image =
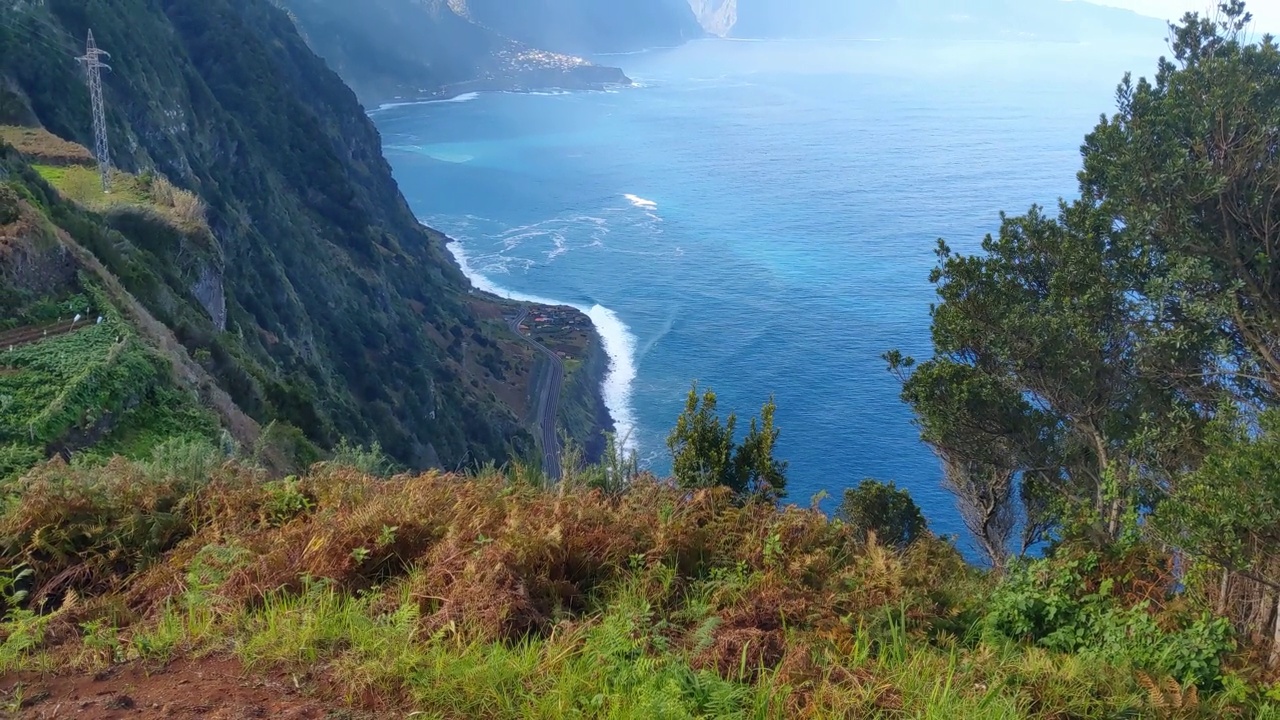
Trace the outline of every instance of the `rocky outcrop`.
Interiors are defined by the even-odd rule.
[[[208,314],[215,327],[220,331],[225,331],[227,318],[226,302],[221,273],[212,266],[206,265],[201,268],[196,280],[191,287],[191,291],[201,305]]]

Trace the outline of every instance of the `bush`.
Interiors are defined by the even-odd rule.
[[[0,185],[0,225],[6,225],[17,221],[19,217],[19,198],[16,192],[6,185]]]
[[[30,468],[44,459],[44,452],[40,447],[15,443],[0,445],[0,484],[15,480]]]
[[[227,462],[228,458],[223,449],[204,438],[174,437],[163,442],[154,448],[151,459],[144,467],[158,480],[176,481],[182,487],[188,488],[207,483],[217,468]]]
[[[314,507],[314,501],[306,492],[297,476],[291,475],[283,480],[269,483],[265,487],[267,495],[264,505],[264,511],[270,523],[277,527],[286,524],[294,519],[310,512]]]
[[[205,503],[217,480],[228,477],[222,462],[214,460],[207,447],[196,443],[171,443],[157,450],[154,460],[139,464],[117,458],[104,465],[66,465],[58,460],[38,466],[10,486],[10,494],[0,514],[0,555],[7,567],[23,565],[32,569],[33,599],[37,602],[69,592],[103,591],[149,565],[195,531],[206,511],[223,511],[238,517],[248,513],[225,498],[220,506]]]
[[[355,445],[343,438],[333,452],[333,456],[330,462],[334,465],[355,470],[364,474],[379,477],[387,477],[391,475],[394,468],[392,463],[383,450],[379,442],[375,442],[367,448],[363,445]]]
[[[1156,612],[1155,598],[1139,599],[1108,574],[1095,552],[1080,557],[1029,561],[1015,564],[991,598],[985,624],[988,630],[1009,640],[1032,642],[1059,653],[1086,655],[1175,678],[1182,683],[1215,690],[1221,686],[1221,664],[1224,656],[1234,648],[1230,624],[1224,619],[1203,615],[1183,616],[1170,612]]]
[[[902,549],[922,536],[928,528],[922,513],[906,489],[897,489],[893,482],[883,483],[867,478],[856,488],[846,490],[837,517],[851,525],[863,537],[873,533],[879,542]]]

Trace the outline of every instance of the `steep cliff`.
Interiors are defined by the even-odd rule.
[[[400,194],[381,152],[379,136],[352,93],[304,42],[285,13],[263,0],[11,0],[0,23],[0,124],[40,124],[59,137],[90,145],[90,108],[81,70],[73,60],[90,28],[111,57],[113,71],[104,75],[109,132],[116,162],[141,180],[164,177],[201,198],[209,234],[174,234],[134,217],[66,212],[51,218],[164,324],[244,410],[259,422],[288,423],[322,447],[341,439],[381,442],[396,459],[411,466],[458,465],[528,453],[532,436],[498,395],[504,381],[479,367],[471,355],[484,351],[491,367],[519,342],[501,323],[479,320],[469,284],[449,258],[442,236],[420,226]]]
[[[537,47],[559,52],[578,53],[600,53],[632,51],[652,47],[673,46],[704,34],[686,0],[511,0],[451,0],[451,4],[465,16],[504,35]]]
[[[446,0],[367,0],[357,3],[346,0],[277,0],[288,12],[311,47],[370,105],[395,98],[413,98],[443,93],[475,90],[556,88],[583,89],[630,82],[620,69],[594,65],[578,57],[536,49],[458,15]]]

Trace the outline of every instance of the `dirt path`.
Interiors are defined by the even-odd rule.
[[[69,320],[49,325],[24,327],[0,333],[0,351],[7,351],[9,347],[17,348],[49,338],[59,336],[88,326],[93,322],[82,318],[79,322]]]
[[[12,717],[18,720],[58,720],[69,718],[88,720],[238,720],[256,718],[287,720],[322,720],[335,717],[354,718],[375,717],[323,703],[304,694],[288,676],[276,673],[254,673],[245,671],[237,661],[215,658],[182,660],[160,667],[131,663],[94,675],[41,675],[26,673],[0,677],[0,717]]]
[[[522,309],[509,323],[511,329],[545,355],[550,361],[550,372],[540,379],[541,383],[537,393],[537,416],[539,420],[544,458],[543,465],[544,471],[551,480],[558,480],[561,476],[560,449],[557,428],[558,405],[564,378],[564,363],[557,354],[531,337],[520,332],[520,326],[528,316],[528,309]]]

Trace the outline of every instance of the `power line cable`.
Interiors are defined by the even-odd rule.
[[[46,49],[54,51],[68,59],[72,59],[75,57],[73,48],[76,47],[69,43],[65,43],[50,37],[30,27],[19,24],[12,17],[6,18],[0,18],[0,22],[4,22],[5,26],[29,41],[39,43]]]
[[[17,13],[14,17],[27,21],[37,27],[50,30],[57,36],[64,36],[69,42],[76,42],[76,38],[66,29],[34,13]]]

